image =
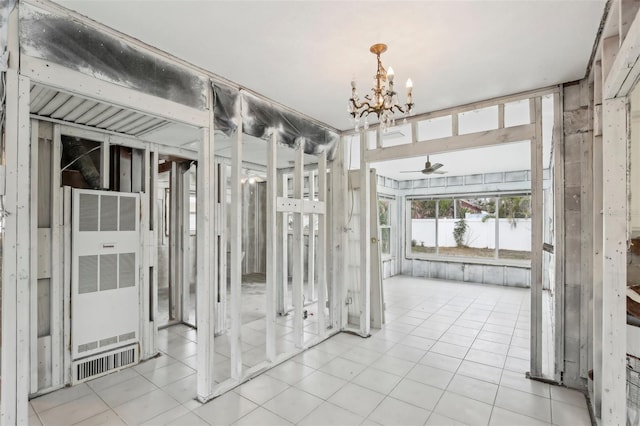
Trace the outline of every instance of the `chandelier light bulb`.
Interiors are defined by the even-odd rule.
[[[411,92],[413,85],[412,80],[409,78],[406,83],[406,88],[407,88],[409,92]]]
[[[391,83],[393,82],[394,75],[395,75],[392,67],[389,67],[387,73],[387,78],[390,84]]]

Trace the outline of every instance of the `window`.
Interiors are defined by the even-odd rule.
[[[488,196],[409,200],[411,219],[407,227],[411,244],[407,251],[409,256],[420,257],[428,257],[437,256],[485,258],[521,260],[529,260],[531,244],[531,219],[530,194],[509,196]]]
[[[438,204],[438,200],[411,200],[411,227],[412,231],[411,238],[411,254],[436,254],[436,237],[437,239],[436,222]]]
[[[392,204],[392,200],[387,198],[380,198],[378,201],[378,211],[380,235],[380,245],[382,256],[391,256],[391,245],[392,241],[391,236],[391,226]]]

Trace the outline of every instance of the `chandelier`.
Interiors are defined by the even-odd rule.
[[[394,90],[394,74],[393,70],[390,66],[387,72],[383,66],[379,56],[387,50],[386,44],[379,43],[370,46],[370,52],[377,56],[377,71],[374,78],[375,82],[375,86],[371,89],[373,95],[365,95],[363,101],[360,101],[357,92],[355,79],[351,81],[352,95],[349,101],[348,111],[354,120],[355,130],[358,130],[361,118],[364,117],[364,128],[368,129],[369,125],[367,116],[372,113],[375,113],[382,128],[384,130],[395,125],[394,110],[407,116],[411,113],[413,108],[412,97],[412,82],[409,78],[406,83],[407,93],[407,103],[403,106],[399,105],[397,94]],[[388,90],[385,86],[385,82],[388,82]]]

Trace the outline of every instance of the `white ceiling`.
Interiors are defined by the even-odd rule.
[[[393,66],[398,83],[411,76],[414,83],[415,112],[420,113],[583,78],[606,0],[438,1],[205,1],[170,1],[57,0],[63,5],[255,91],[338,129],[349,129],[351,124],[346,108],[350,90],[349,82],[354,78],[358,81],[360,96],[366,94],[375,70],[375,58],[368,50],[372,43],[385,42],[390,48],[382,57],[384,66]]]

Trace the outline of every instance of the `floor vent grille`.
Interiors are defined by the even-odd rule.
[[[130,365],[138,363],[138,350],[137,345],[118,349],[105,354],[101,354],[85,359],[73,362],[74,379],[74,383],[79,383],[116,371]]]

